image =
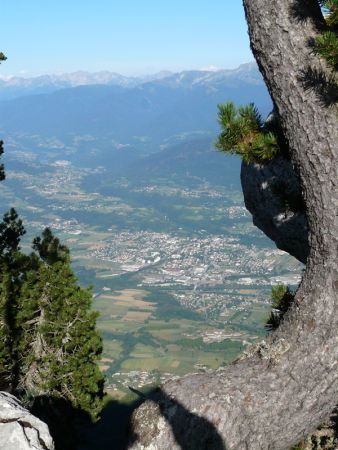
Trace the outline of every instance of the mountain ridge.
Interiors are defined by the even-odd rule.
[[[187,71],[146,82],[136,86],[127,88],[123,86],[109,84],[84,85],[56,90],[52,92],[22,96],[14,99],[0,101],[0,127],[3,136],[14,132],[60,137],[79,135],[107,136],[123,144],[130,144],[134,136],[151,137],[159,142],[169,137],[186,133],[217,133],[217,103],[231,100],[238,104],[246,104],[255,99],[258,107],[263,115],[267,114],[271,106],[269,95],[257,68],[252,64],[246,64],[234,70],[220,71]]]
[[[205,82],[208,79],[225,78],[237,74],[240,78],[243,73],[248,72],[249,67],[252,73],[256,72],[259,73],[255,63],[245,63],[234,69],[204,70],[186,70],[178,72],[162,71],[155,73],[142,76],[127,76],[114,72],[106,70],[96,72],[92,72],[80,70],[74,72],[58,74],[48,74],[31,77],[9,76],[0,76],[0,100],[8,100],[28,95],[37,94],[50,93],[61,89],[82,86],[103,85],[110,86],[118,86],[128,88],[133,88],[151,82],[165,80],[164,83],[171,83],[173,86],[177,80],[187,78],[193,74]]]

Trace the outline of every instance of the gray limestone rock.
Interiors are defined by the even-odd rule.
[[[11,394],[4,392],[0,392],[0,450],[54,450],[54,444],[47,425],[33,415],[21,405],[19,401]]]
[[[246,208],[249,210],[253,217],[253,223],[259,228],[271,239],[275,242],[278,248],[287,252],[305,264],[309,252],[308,235],[308,228],[306,216],[303,206],[301,196],[301,191],[298,179],[293,169],[291,162],[282,157],[278,157],[273,160],[265,164],[249,163],[242,162],[241,175],[241,180]]]

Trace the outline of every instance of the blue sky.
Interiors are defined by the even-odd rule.
[[[2,51],[7,55],[8,59],[1,67],[0,74],[30,76],[46,73],[57,73],[84,70],[94,71],[109,70],[128,75],[150,73],[165,69],[172,70],[196,69],[214,66],[221,68],[233,68],[244,62],[253,60],[249,46],[246,24],[241,0],[65,0],[2,0],[0,34]]]

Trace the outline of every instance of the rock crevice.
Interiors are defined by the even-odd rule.
[[[8,450],[54,450],[54,444],[47,425],[33,415],[21,405],[19,401],[11,394],[4,392],[0,392],[0,448]]]

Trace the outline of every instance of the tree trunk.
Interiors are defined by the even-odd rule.
[[[338,264],[337,253],[338,223],[337,217],[338,117],[336,104],[329,104],[326,87],[322,84],[328,72],[325,62],[313,53],[310,41],[324,24],[317,0],[244,0],[252,48],[280,117],[283,130],[290,146],[293,163],[299,172],[306,205],[309,228],[310,251],[304,276],[295,298],[295,303],[276,332],[240,360],[225,368],[212,373],[190,375],[164,385],[160,394],[152,401],[145,402],[134,414],[132,424],[135,437],[129,449],[206,449],[269,450],[288,449],[326,419],[338,401]]]

